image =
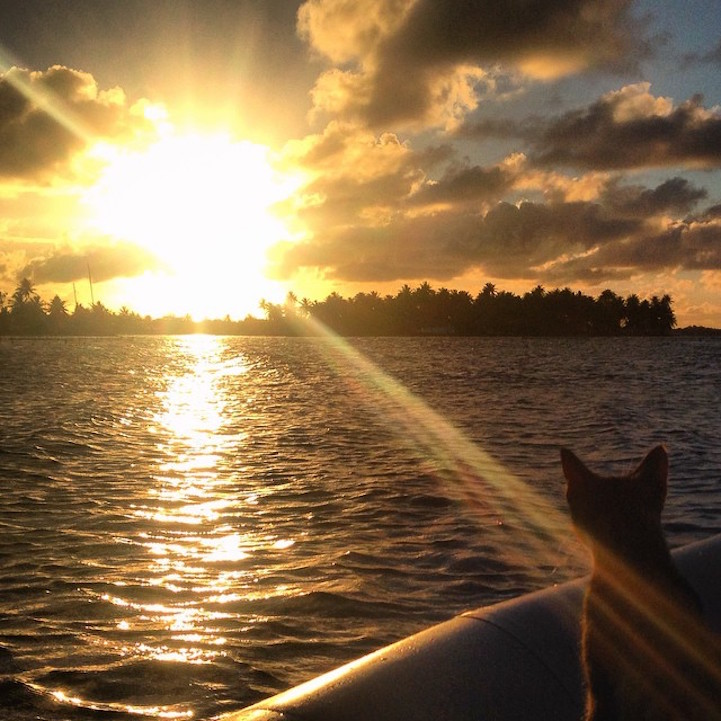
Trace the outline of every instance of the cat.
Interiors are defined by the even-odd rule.
[[[593,555],[593,568],[585,596],[581,621],[581,659],[586,682],[585,721],[713,721],[721,719],[721,657],[718,640],[703,623],[700,597],[676,568],[662,531],[661,514],[667,492],[668,456],[663,445],[652,449],[632,473],[604,478],[592,472],[570,450],[561,450],[562,467],[567,482],[566,495],[574,528]]]

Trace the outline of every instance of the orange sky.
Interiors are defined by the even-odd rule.
[[[395,292],[402,284],[422,282],[476,292],[487,282],[520,293],[540,283],[547,288],[569,286],[597,296],[605,287],[622,294],[671,294],[679,323],[721,326],[721,41],[721,9],[716,2],[541,1],[531,17],[509,2],[459,4],[434,0],[374,0],[356,5],[338,0],[208,2],[130,1],[102,8],[87,0],[68,0],[60,13],[43,0],[28,0],[0,19],[0,290],[11,293],[21,276],[31,277],[42,297],[90,303],[88,271],[92,274],[95,298],[115,310],[123,305],[142,313],[240,317],[259,313],[258,300],[280,301],[289,290],[312,299],[361,291]]]

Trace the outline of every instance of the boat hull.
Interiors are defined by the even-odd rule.
[[[222,721],[439,721],[514,721],[521,720],[576,721],[583,716],[584,696],[579,656],[579,620],[586,579],[580,579],[461,615],[377,651],[308,682],[242,710],[224,716]],[[701,596],[711,628],[721,631],[721,535],[673,551],[681,570]]]

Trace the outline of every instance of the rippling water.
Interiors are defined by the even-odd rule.
[[[367,339],[347,345],[335,339],[221,338],[196,336],[175,338],[0,340],[0,710],[4,719],[208,718],[243,706],[461,611],[573,577],[585,571],[586,558],[568,527],[558,460],[558,445],[569,445],[599,469],[626,470],[652,444],[663,440],[671,452],[672,484],[665,519],[673,545],[718,533],[721,489],[721,343],[714,339]]]

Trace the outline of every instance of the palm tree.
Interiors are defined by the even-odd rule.
[[[65,302],[56,294],[51,301],[48,310],[48,321],[51,332],[58,334],[62,333],[66,328],[69,314],[68,313]]]
[[[676,320],[675,315],[671,307],[672,301],[669,295],[667,294],[660,298],[654,295],[651,300],[651,312],[654,334],[659,334],[664,335],[669,333],[676,324]]]
[[[37,292],[33,283],[27,278],[23,278],[13,294],[11,301],[11,310],[12,324],[16,332],[23,334],[37,334],[43,331],[46,320],[44,304]]]
[[[302,316],[306,318],[310,316],[311,310],[313,306],[313,302],[307,297],[303,297],[300,303],[300,311]]]
[[[664,294],[661,300],[660,306],[658,310],[660,317],[661,327],[664,332],[668,332],[678,324],[672,307],[672,299],[669,294]]]
[[[596,301],[596,326],[595,331],[605,335],[612,335],[617,334],[622,326],[626,311],[624,302],[622,298],[609,289],[605,289],[599,296]]]
[[[11,306],[13,310],[26,304],[39,301],[39,296],[32,281],[25,277],[20,282],[13,294],[11,302]]]
[[[275,304],[264,299],[260,299],[259,306],[266,315],[267,320],[272,323],[276,323],[283,319],[283,310],[282,306]]]
[[[529,293],[532,297],[540,299],[545,297],[546,293],[545,288],[539,284],[533,288],[533,290]]]
[[[481,292],[482,296],[487,297],[496,297],[496,285],[490,282],[487,282],[484,286]]]
[[[394,331],[403,334],[412,334],[415,330],[413,321],[415,316],[414,309],[413,292],[408,284],[404,284],[397,294],[393,305],[394,313]]]
[[[423,281],[414,292],[414,295],[419,298],[427,298],[432,296],[436,293],[431,286],[427,281]]]
[[[49,313],[50,317],[68,317],[68,311],[66,307],[66,303],[56,294],[51,301],[49,308]]]
[[[521,330],[526,333],[533,335],[543,335],[547,334],[548,330],[547,324],[549,319],[546,311],[547,305],[545,301],[546,292],[543,286],[539,284],[530,291],[524,294],[522,299],[523,317],[523,323]]]
[[[299,303],[297,295],[292,291],[288,291],[285,301],[284,305],[285,317],[294,317],[296,314],[298,303]]]
[[[637,333],[641,326],[641,302],[637,294],[632,294],[627,297],[625,301],[625,308],[623,325],[629,333]]]
[[[487,282],[480,293],[474,298],[474,331],[482,335],[490,335],[497,331],[497,296],[496,287],[492,282]]]

